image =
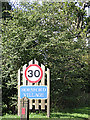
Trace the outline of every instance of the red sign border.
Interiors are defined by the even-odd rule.
[[[26,80],[27,80],[32,83],[36,83],[40,81],[43,75],[43,73],[42,69],[39,65],[35,64],[32,64],[28,66],[25,71],[25,76]],[[41,73],[41,74],[40,78],[36,81],[32,81],[28,79],[26,73],[29,67],[31,67],[32,66],[36,66],[40,69]]]

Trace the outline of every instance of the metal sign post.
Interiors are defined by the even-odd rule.
[[[20,101],[20,116],[21,120],[29,120],[29,99],[27,97],[23,97]]]

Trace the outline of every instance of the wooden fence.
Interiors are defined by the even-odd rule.
[[[50,71],[47,67],[46,69],[45,66],[43,64],[39,65],[39,62],[34,59],[35,60],[31,60],[28,65],[26,64],[20,69],[18,71],[18,116],[20,116],[20,87],[21,85],[26,86],[47,86],[47,99],[39,99],[41,100],[37,99],[33,100],[34,99],[29,99],[29,109],[30,109],[34,108],[32,107],[35,106],[35,110],[38,110],[39,108],[39,106],[41,106],[41,110],[45,110],[45,106],[48,106],[46,107],[47,109],[47,117],[50,117]],[[30,83],[30,82],[26,80],[25,75],[25,71],[26,67],[27,67],[31,64],[36,64],[40,66],[42,68],[43,72],[43,76],[41,80],[39,82],[35,83]]]

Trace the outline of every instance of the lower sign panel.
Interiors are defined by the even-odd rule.
[[[30,99],[47,99],[47,86],[20,86],[20,98],[23,99],[21,98],[26,97]]]

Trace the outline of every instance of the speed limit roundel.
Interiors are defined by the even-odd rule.
[[[40,81],[43,75],[43,72],[40,66],[36,64],[32,64],[28,66],[25,71],[25,76],[28,81],[32,83],[35,83]]]

